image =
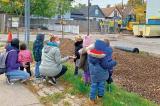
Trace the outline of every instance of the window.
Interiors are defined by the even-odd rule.
[[[99,14],[99,12],[97,8],[95,11],[95,15],[98,16]]]
[[[118,14],[117,11],[114,11],[114,17],[117,17]]]

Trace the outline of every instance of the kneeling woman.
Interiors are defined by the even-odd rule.
[[[59,47],[60,43],[59,37],[54,35],[51,35],[50,40],[47,44],[42,50],[42,59],[40,67],[40,73],[41,75],[49,78],[50,81],[51,79],[52,83],[56,84],[56,79],[63,75],[67,71],[67,67],[61,64],[63,63],[70,59],[71,59],[75,57],[69,56],[62,58],[61,57],[60,51]]]
[[[6,74],[8,81],[7,79],[8,83],[12,84],[11,83],[11,81],[14,80],[22,80],[23,82],[27,80],[29,78],[29,74],[27,72],[19,70],[20,65],[21,66],[25,67],[29,67],[24,64],[20,64],[18,61],[19,45],[19,40],[15,38],[15,39],[12,40],[11,43],[10,49],[8,50],[8,54],[6,62],[7,71]]]

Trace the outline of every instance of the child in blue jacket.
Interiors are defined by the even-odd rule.
[[[46,35],[42,34],[38,34],[35,41],[34,40],[33,47],[33,54],[35,62],[36,62],[35,67],[35,76],[36,78],[40,78],[40,76],[39,67],[41,63],[41,59],[43,46],[44,44],[43,45],[44,40],[44,36]]]
[[[110,43],[108,39],[105,39],[104,42],[102,42],[99,40],[98,39],[95,43],[97,44],[95,45],[106,45],[105,51],[104,49],[104,48],[100,46],[101,47],[96,47],[100,50],[104,50],[104,52],[105,52],[107,61],[110,62],[114,59],[112,59],[113,50],[111,46],[110,47]],[[108,84],[111,84],[113,81],[112,77],[113,69],[114,65],[113,67],[109,67],[107,70],[109,71],[109,78],[106,80]],[[106,44],[104,44],[104,43],[105,43]]]
[[[117,64],[115,60],[108,61],[108,57],[106,53],[107,47],[105,42],[101,40],[96,40],[94,49],[90,50],[87,52],[88,54],[89,72],[90,71],[91,82],[90,99],[92,103],[95,103],[97,90],[98,92],[98,97],[100,98],[104,96],[105,90],[105,82],[109,77],[109,72],[110,68],[111,68]]]

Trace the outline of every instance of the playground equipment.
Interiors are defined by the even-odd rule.
[[[133,30],[134,36],[138,36],[149,37],[153,37],[153,36],[155,37],[160,36],[160,10],[159,8],[160,0],[147,0],[146,20],[146,24],[134,24],[133,26]]]

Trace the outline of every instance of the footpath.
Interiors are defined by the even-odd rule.
[[[6,80],[5,75],[0,75],[0,104],[1,102],[0,106],[42,106],[39,101],[37,97],[35,96],[37,95],[35,95],[26,88],[22,85],[24,84],[17,83],[12,85],[8,85],[6,82]]]
[[[42,106],[42,105],[39,101],[37,96],[35,95],[24,86],[23,84],[19,83],[18,82],[12,85],[7,84],[6,82],[6,78],[4,74],[2,75],[0,75],[0,106]],[[2,46],[0,49],[0,52],[4,50],[4,49]]]

